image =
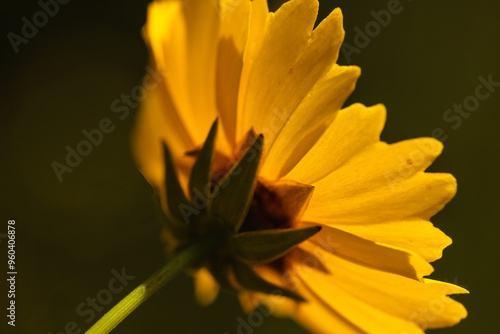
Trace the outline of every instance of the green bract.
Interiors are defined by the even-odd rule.
[[[240,231],[249,211],[257,182],[257,174],[261,158],[264,139],[262,135],[257,136],[253,143],[244,153],[240,160],[233,165],[218,182],[212,178],[212,172],[218,123],[217,119],[213,124],[207,138],[196,159],[189,180],[189,199],[186,195],[179,181],[175,168],[175,164],[167,146],[164,144],[165,158],[166,202],[167,211],[165,215],[168,227],[170,247],[173,256],[209,233],[221,236],[220,245],[206,261],[197,266],[206,266],[221,285],[231,290],[243,289],[262,292],[268,294],[279,294],[300,301],[305,301],[300,295],[266,281],[253,270],[252,265],[272,264],[297,245],[317,233],[321,227],[311,227],[299,229],[286,228],[249,231]],[[206,194],[206,201],[195,200],[199,194]]]

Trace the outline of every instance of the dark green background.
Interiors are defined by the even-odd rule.
[[[5,326],[6,320],[2,315],[2,333],[60,333],[68,321],[74,321],[84,330],[88,324],[75,312],[76,306],[107,286],[112,269],[126,268],[127,273],[136,277],[129,287],[137,285],[164,262],[158,224],[155,220],[151,189],[134,166],[130,156],[129,136],[134,116],[121,120],[111,112],[110,103],[140,83],[147,61],[146,49],[140,35],[145,16],[147,1],[108,1],[94,2],[75,0],[61,6],[58,14],[15,54],[6,37],[8,32],[20,33],[23,16],[30,17],[40,9],[35,1],[4,1],[0,6],[2,15],[1,110],[1,210],[0,233],[5,233],[7,219],[16,219],[18,261],[17,326],[15,331]],[[441,330],[436,333],[500,333],[500,290],[497,286],[500,260],[498,241],[500,233],[498,207],[498,139],[500,88],[454,131],[443,119],[443,113],[455,103],[460,103],[475,91],[478,75],[500,80],[500,2],[492,0],[403,0],[403,10],[358,54],[352,55],[351,63],[361,66],[363,74],[349,103],[357,101],[370,105],[381,102],[388,106],[388,120],[382,138],[389,142],[430,135],[435,128],[442,128],[447,136],[444,153],[432,167],[433,171],[453,172],[459,182],[458,196],[432,221],[455,240],[445,252],[444,259],[436,263],[433,278],[457,283],[469,289],[472,295],[458,297],[469,309],[469,318],[456,328]],[[116,333],[236,333],[238,315],[245,317],[234,296],[223,294],[212,307],[201,308],[194,302],[191,278],[182,275],[140,308],[116,329]],[[110,118],[116,127],[88,157],[59,183],[51,167],[53,160],[64,162],[66,144],[74,147],[83,137],[80,131],[94,129],[104,117]],[[334,7],[341,6],[345,17],[346,42],[354,46],[355,26],[362,28],[372,19],[370,11],[385,9],[389,1],[321,0],[322,18]],[[305,333],[288,320],[267,319],[254,333]],[[1,241],[0,263],[6,262],[5,242]],[[2,292],[0,309],[6,307],[6,292]],[[347,64],[347,59],[341,54],[339,63]],[[123,293],[115,296],[113,303],[123,297]]]

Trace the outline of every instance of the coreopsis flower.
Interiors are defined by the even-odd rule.
[[[383,104],[370,107],[355,104],[342,109],[360,74],[358,66],[337,66],[336,61],[344,35],[341,10],[336,9],[314,29],[318,6],[318,0],[291,0],[274,13],[269,11],[265,0],[185,0],[181,1],[157,1],[150,4],[143,34],[151,52],[152,63],[166,76],[161,85],[149,88],[138,116],[134,140],[134,150],[141,172],[157,191],[166,221],[163,234],[169,254],[173,255],[208,234],[215,233],[221,238],[216,250],[191,270],[195,276],[196,294],[201,303],[208,304],[214,300],[221,286],[237,293],[244,309],[249,312],[262,305],[276,316],[289,316],[314,333],[422,333],[427,328],[453,326],[466,316],[466,309],[448,295],[468,292],[458,286],[425,278],[434,271],[430,263],[438,259],[452,240],[431,224],[431,219],[456,193],[456,180],[449,174],[423,172],[442,151],[442,144],[431,138],[421,138],[390,144],[379,141],[386,114]]]

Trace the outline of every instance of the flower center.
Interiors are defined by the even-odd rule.
[[[291,228],[295,218],[293,212],[290,212],[285,204],[284,200],[280,197],[278,193],[267,187],[263,183],[258,182],[255,189],[252,203],[246,218],[239,232],[257,231],[260,230],[276,229]]]
[[[314,187],[309,185],[303,184],[293,181],[269,181],[262,178],[258,178],[254,191],[252,202],[246,217],[239,231],[240,232],[245,232],[276,229],[285,229],[295,227],[296,223],[301,217],[307,206],[312,195]],[[253,131],[249,131],[244,141],[240,144],[235,156],[234,160],[222,154],[216,150],[214,157],[212,169],[212,191],[223,180],[225,176],[242,157],[245,152],[252,144],[256,140],[256,135]],[[194,151],[194,157],[198,151]]]
[[[189,159],[196,158],[189,177],[189,188],[191,200],[185,197],[176,176],[168,172],[174,170],[171,155],[165,147],[167,189],[171,189],[174,196],[167,196],[167,203],[175,218],[171,222],[173,232],[179,239],[179,249],[209,233],[217,234],[221,239],[218,247],[210,256],[206,265],[220,284],[234,290],[245,289],[273,294],[277,287],[264,279],[253,268],[264,265],[279,272],[284,272],[286,255],[302,242],[319,232],[320,226],[302,227],[298,224],[311,198],[314,187],[289,180],[268,180],[263,176],[258,174],[259,165],[262,161],[264,139],[262,135],[257,136],[250,130],[246,141],[240,145],[237,153],[228,156],[214,149],[217,122],[214,122],[203,148],[186,153],[185,157]],[[200,187],[209,193],[210,199],[206,210],[196,207],[202,205],[197,197]],[[300,301],[305,301],[302,297],[289,289],[280,287],[287,297]],[[180,218],[185,219],[194,214],[193,225],[186,226],[178,223]]]

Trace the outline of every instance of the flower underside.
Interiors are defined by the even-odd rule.
[[[140,170],[157,191],[167,223],[162,233],[169,254],[175,256],[178,252],[215,235],[217,249],[204,261],[194,265],[195,294],[200,304],[207,305],[214,301],[221,286],[237,291],[240,302],[247,313],[263,303],[273,315],[290,317],[314,333],[403,333],[422,334],[425,329],[452,326],[468,315],[466,309],[448,295],[468,292],[460,287],[426,278],[433,272],[432,262],[440,258],[452,240],[429,221],[456,195],[456,181],[451,174],[425,172],[444,147],[432,138],[411,139],[391,144],[379,140],[387,117],[384,105],[367,106],[357,103],[344,107],[361,73],[359,67],[337,65],[344,34],[341,9],[336,9],[318,24],[318,0],[288,0],[275,12],[269,11],[266,0],[195,0],[173,1],[152,1],[148,11],[148,21],[143,31],[155,66],[166,75],[162,84],[148,92],[142,105],[135,132],[134,151]],[[428,308],[438,300],[441,312],[428,317]],[[291,298],[272,297],[274,291]],[[161,143],[169,144],[163,155]]]
[[[304,300],[301,296],[282,287],[278,287],[264,280],[252,269],[252,265],[266,265],[275,270],[282,270],[284,265],[282,259],[294,247],[319,232],[321,227],[293,228],[305,209],[313,191],[313,187],[293,182],[272,183],[265,180],[256,180],[263,146],[263,136],[256,136],[250,132],[245,143],[240,146],[239,160],[234,162],[216,152],[214,145],[218,124],[216,120],[202,149],[185,153],[196,158],[189,182],[190,200],[184,193],[177,177],[173,161],[168,149],[165,145],[166,195],[168,208],[166,216],[172,243],[171,252],[175,254],[194,242],[208,234],[212,233],[220,235],[220,246],[209,259],[208,263],[202,263],[198,266],[207,266],[220,285],[232,290],[244,289],[271,294],[280,294],[299,301]],[[197,201],[204,191],[207,199],[203,202]]]

